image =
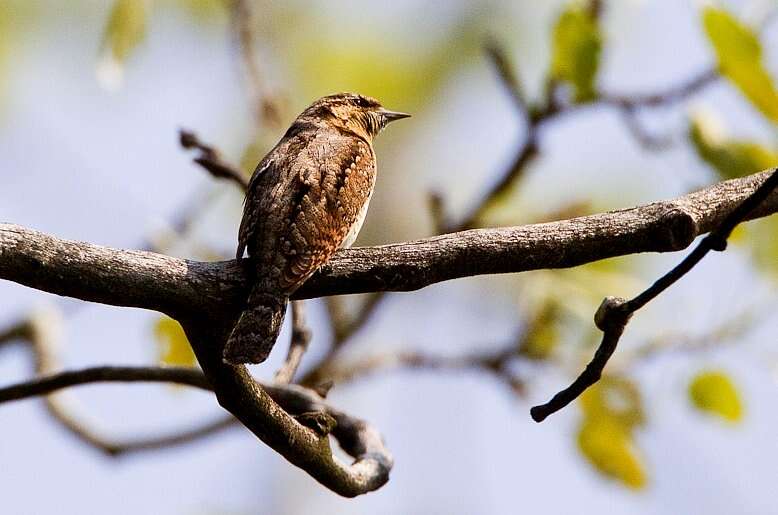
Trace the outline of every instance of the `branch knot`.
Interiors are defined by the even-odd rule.
[[[672,205],[662,213],[657,221],[657,236],[661,248],[665,251],[675,251],[687,248],[693,241],[700,231],[698,224],[694,216],[682,207],[677,205]]]

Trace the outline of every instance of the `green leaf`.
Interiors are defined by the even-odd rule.
[[[131,53],[145,37],[149,0],[115,0],[111,10],[105,30],[101,47],[101,56],[97,68],[98,79],[104,86],[113,90],[121,84],[124,64]]]
[[[603,475],[617,480],[632,489],[643,489],[647,483],[645,470],[629,430],[609,416],[585,417],[577,436],[577,444],[580,451],[587,460]]]
[[[689,385],[689,397],[694,406],[701,411],[711,414],[732,422],[740,421],[743,416],[743,408],[737,388],[727,374],[721,371],[705,371],[696,375]]]
[[[165,365],[176,366],[187,366],[192,367],[197,364],[196,357],[180,324],[174,319],[167,317],[160,317],[156,323],[154,329],[155,336],[160,345],[159,362]]]
[[[740,177],[773,167],[778,165],[778,154],[772,150],[756,143],[746,141],[728,140],[713,127],[714,123],[705,117],[699,115],[692,118],[689,130],[689,137],[698,155],[725,179]]]
[[[752,29],[743,24],[725,10],[710,6],[703,9],[703,25],[716,54],[719,69],[746,97],[756,107],[768,118],[774,122],[778,122],[778,93],[772,80],[762,61],[762,48],[759,39]]]
[[[579,2],[573,2],[560,15],[553,30],[551,70],[551,76],[555,79],[569,83],[574,89],[574,94],[576,102],[583,102],[593,99],[596,94],[594,85],[599,63],[602,45],[602,37],[595,19],[587,8]]]

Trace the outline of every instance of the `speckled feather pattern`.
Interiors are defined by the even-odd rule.
[[[239,248],[246,247],[257,271],[258,287],[267,292],[290,294],[335,253],[358,220],[358,215],[369,199],[375,180],[375,158],[371,145],[359,138],[327,127],[311,127],[282,142],[263,160],[249,186],[239,240]]]
[[[225,349],[225,360],[232,363],[263,362],[271,350],[282,322],[288,296],[300,286],[341,247],[350,245],[361,227],[375,182],[376,162],[371,141],[380,128],[357,106],[350,107],[348,102],[371,102],[380,107],[374,100],[352,95],[328,97],[319,100],[300,115],[281,140],[258,165],[249,183],[239,235],[238,258],[246,251],[256,272],[256,282],[249,297],[247,307],[238,321]],[[341,108],[342,118],[337,118],[338,111],[330,103]]]

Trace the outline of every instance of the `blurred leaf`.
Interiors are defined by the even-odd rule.
[[[227,2],[230,0],[175,0],[175,4],[193,16],[197,20],[204,23],[220,23],[224,21],[228,18],[228,7]]]
[[[553,30],[551,69],[552,78],[567,82],[573,86],[577,103],[593,99],[596,95],[594,85],[600,58],[602,43],[602,37],[596,21],[587,7],[579,2],[572,2],[560,15]]]
[[[778,165],[778,153],[759,144],[745,141],[727,140],[713,128],[710,120],[703,116],[694,116],[691,122],[689,132],[689,137],[698,155],[715,170],[722,178],[727,179],[748,175]]]
[[[721,371],[705,371],[696,375],[689,385],[689,392],[690,400],[697,409],[735,423],[743,418],[743,409],[739,394],[735,385],[726,373]]]
[[[116,89],[122,82],[124,64],[129,55],[145,37],[149,0],[116,0],[113,4],[103,38],[97,72],[99,83],[109,89]]]
[[[162,316],[155,324],[154,333],[157,340],[160,345],[160,353],[159,362],[165,365],[176,366],[187,366],[192,367],[196,365],[197,361],[194,353],[182,328],[178,322],[171,318]]]
[[[586,417],[578,431],[577,442],[580,451],[595,468],[603,475],[618,480],[631,489],[641,489],[645,487],[647,482],[644,466],[639,457],[629,430],[610,417]]]
[[[534,318],[528,324],[526,331],[519,345],[519,353],[528,359],[537,360],[544,360],[550,358],[560,339],[560,333],[558,325],[560,312],[558,304],[553,300],[549,298],[540,308]]]
[[[623,376],[605,375],[596,383],[585,391],[580,398],[580,404],[586,418],[597,419],[608,418],[628,430],[644,424],[645,418],[641,395],[639,390],[634,382]]]
[[[778,216],[772,216],[752,221],[747,224],[739,226],[744,228],[747,234],[748,241],[752,244],[751,248],[752,256],[757,266],[764,271],[770,273],[774,278],[778,278]]]
[[[771,78],[762,61],[762,49],[760,41],[752,29],[743,24],[725,10],[710,6],[703,9],[703,22],[706,33],[714,48],[721,73],[725,76],[767,117],[774,122],[778,122],[778,94]]]
[[[28,0],[0,0],[0,108],[4,107],[3,98],[8,79],[13,75],[8,71],[9,64],[13,57],[19,57],[13,53],[18,43],[22,42],[24,38],[18,37],[25,34],[31,24],[36,23],[42,7],[36,2],[32,2]]]

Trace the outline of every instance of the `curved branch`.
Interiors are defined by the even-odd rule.
[[[157,367],[111,366],[99,366],[79,370],[67,371],[45,375],[26,382],[0,388],[0,403],[26,399],[32,397],[45,395],[64,388],[99,382],[157,382],[172,383],[190,386],[206,390],[213,390],[201,371],[192,368],[176,367],[165,368]]]
[[[365,477],[387,477],[392,464],[392,459],[378,432],[368,424],[329,405],[312,390],[294,385],[264,384],[262,389],[289,414],[300,417],[321,414],[331,417],[336,424],[330,431],[343,450],[355,458],[357,466],[365,473]],[[172,382],[209,390],[209,384],[204,374],[196,369],[149,367],[94,367],[45,375],[30,381],[0,388],[0,403],[30,398],[48,394],[69,387],[100,382],[135,382],[139,381]],[[208,433],[234,425],[234,418],[226,417],[202,427],[196,436],[204,430]],[[179,443],[180,435],[149,443],[143,443],[143,449]]]
[[[341,250],[294,295],[301,298],[380,291],[411,291],[442,281],[483,274],[512,273],[538,269],[571,267],[607,258],[643,252],[660,252],[682,250],[697,236],[711,231],[767,178],[770,172],[764,172],[723,182],[675,199],[562,221],[514,227],[468,230],[405,243]],[[206,263],[179,259],[148,252],[112,249],[91,244],[64,240],[15,225],[0,223],[0,277],[44,291],[112,305],[146,308],[167,313],[175,317],[206,313],[214,317],[235,313],[243,304],[251,276],[242,262],[232,261]],[[778,211],[778,193],[774,192],[747,219],[762,217]]]

